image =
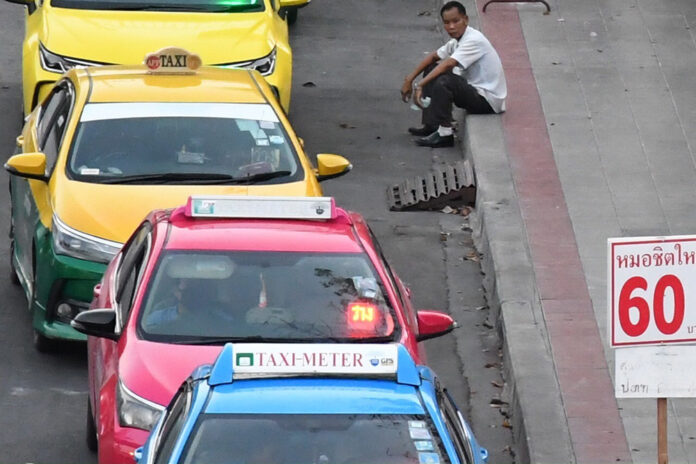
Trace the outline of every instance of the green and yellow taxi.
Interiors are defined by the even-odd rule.
[[[11,213],[11,260],[14,280],[24,288],[32,314],[37,349],[49,349],[53,339],[79,340],[85,337],[70,327],[70,320],[87,307],[108,262],[150,210],[179,206],[193,193],[211,195],[321,196],[320,181],[347,173],[352,166],[343,156],[319,154],[314,168],[265,79],[256,71],[200,67],[201,58],[180,49],[170,48],[145,56],[146,65],[92,67],[68,71],[55,85],[44,101],[28,117],[21,135],[17,139],[17,153],[4,164],[10,175]]]
[[[7,0],[26,6],[25,38],[23,44],[23,102],[25,114],[42,101],[63,73],[73,68],[108,64],[123,65],[139,64],[146,53],[176,44],[197,52],[206,65],[255,69],[265,76],[287,112],[289,108],[292,71],[292,54],[288,36],[287,13],[294,19],[297,7],[304,6],[309,0]]]

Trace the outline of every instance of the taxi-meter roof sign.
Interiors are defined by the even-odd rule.
[[[252,375],[259,376],[330,374],[337,375],[361,375],[370,376],[395,374],[397,370],[398,349],[396,344],[234,344],[233,348],[232,367],[235,377]]]
[[[328,220],[336,217],[335,204],[333,197],[281,197],[259,196],[208,196],[192,195],[187,202],[185,214],[190,217],[221,218],[253,218],[276,219],[295,219]]]
[[[163,74],[188,74],[195,73],[200,67],[202,63],[201,59],[198,55],[191,53],[184,49],[176,47],[166,47],[158,51],[146,55],[144,63],[150,73]]]

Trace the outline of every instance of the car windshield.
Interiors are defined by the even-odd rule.
[[[242,252],[202,252],[169,250],[164,252],[150,282],[138,320],[138,330],[141,338],[154,341],[191,344],[222,344],[228,341],[323,342],[394,341],[398,335],[398,322],[388,301],[382,284],[366,256],[358,253]]]
[[[284,183],[303,179],[303,173],[292,145],[273,108],[266,104],[200,103],[93,103],[85,106],[68,158],[66,170],[69,177],[79,181],[97,183],[229,183],[257,180],[269,183]]]
[[[335,415],[319,414],[304,415],[236,414],[203,414],[199,418],[179,463],[188,464],[403,464],[445,464],[449,462],[436,429],[424,415],[365,415],[339,414]]]
[[[203,12],[259,12],[265,9],[264,0],[51,0],[51,6],[61,8],[101,10],[123,10],[146,11],[180,11]]]

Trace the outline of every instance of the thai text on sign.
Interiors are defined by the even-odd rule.
[[[675,236],[671,237],[622,238],[608,239],[608,270],[609,337],[611,347],[669,343],[696,343],[696,284],[696,240],[696,236]]]
[[[693,367],[696,356],[696,345],[663,345],[661,346],[642,346],[623,348],[616,348],[615,353],[615,397],[620,398],[696,398],[696,371]]]

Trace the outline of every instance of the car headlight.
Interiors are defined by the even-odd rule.
[[[277,50],[274,46],[272,51],[267,55],[259,59],[246,61],[229,63],[217,65],[218,66],[228,68],[237,68],[252,69],[256,70],[264,76],[267,76],[273,73],[275,69]]]
[[[63,73],[75,67],[80,68],[91,66],[99,66],[107,64],[107,63],[89,61],[80,59],[62,56],[49,51],[43,44],[39,43],[39,52],[40,62],[43,69],[50,72]]]
[[[71,228],[65,224],[54,214],[53,219],[52,234],[54,250],[56,254],[66,255],[71,257],[104,263],[108,263],[120,249],[122,244],[93,236]]]
[[[116,395],[119,424],[123,427],[132,427],[150,431],[157,421],[165,408],[158,404],[147,400],[137,395],[128,389],[119,378],[117,388]]]

